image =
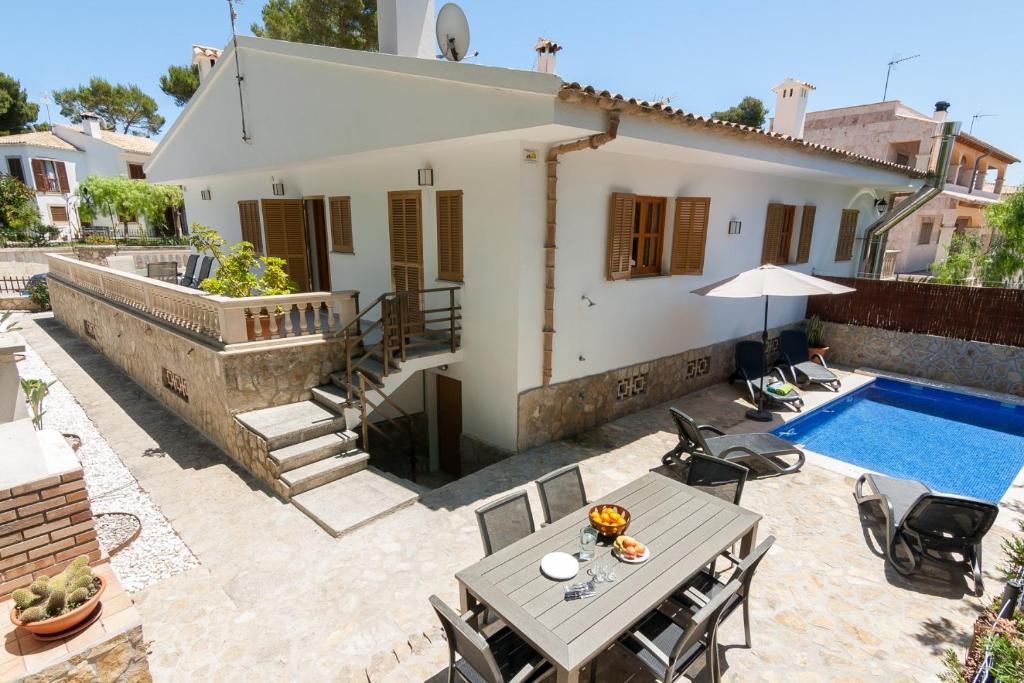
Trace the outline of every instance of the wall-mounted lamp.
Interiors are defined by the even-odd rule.
[[[581,296],[581,300],[586,302],[588,305],[588,307],[592,307],[596,306],[596,303],[586,295],[585,294]]]
[[[274,196],[285,196],[285,190],[283,182],[275,179],[276,178],[272,177],[272,191]]]
[[[209,188],[201,190],[201,200],[211,200],[212,196],[211,190]]]
[[[741,221],[737,220],[730,220],[728,224],[728,234],[733,235],[740,234],[742,225]]]
[[[874,200],[874,207],[878,210],[879,214],[884,214],[888,206],[887,200],[883,198]]]
[[[446,363],[442,365],[437,368],[441,371],[446,371],[450,368],[449,367]]]
[[[418,186],[433,186],[434,182],[433,172],[433,168],[424,168],[418,170]]]

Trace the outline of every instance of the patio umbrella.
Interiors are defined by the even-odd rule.
[[[759,421],[768,421],[772,419],[770,412],[764,409],[764,378],[768,370],[768,306],[770,296],[781,296],[786,297],[849,293],[855,289],[802,273],[770,264],[766,264],[693,291],[696,295],[729,298],[765,298],[764,323],[762,338],[764,353],[762,370],[756,410],[747,411],[747,418]]]

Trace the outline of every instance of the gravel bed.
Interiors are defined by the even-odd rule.
[[[156,582],[198,565],[198,561],[124,464],[101,435],[80,405],[59,379],[51,388],[44,404],[43,428],[77,435],[82,439],[82,445],[77,455],[83,466],[86,485],[94,513],[123,512],[134,514],[143,524],[138,538],[109,561],[127,592],[136,592]],[[39,378],[48,382],[57,379],[34,350],[27,346],[25,359],[17,364],[21,378]],[[116,523],[112,517],[104,518],[104,524],[97,524],[97,533],[101,544],[107,550],[126,538],[120,527],[129,522],[134,526],[134,519],[119,516],[121,524]]]

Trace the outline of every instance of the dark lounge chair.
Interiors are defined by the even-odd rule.
[[[813,354],[820,362],[814,362],[810,354],[805,333],[801,330],[785,330],[780,333],[780,357],[778,363],[782,368],[789,369],[794,384],[818,384],[838,393],[840,386],[840,380],[827,366],[824,357],[819,354]]]
[[[761,379],[764,372],[764,345],[759,341],[742,341],[737,343],[735,353],[736,369],[729,379],[730,383],[739,380],[745,381],[748,390],[751,402],[758,407],[758,395],[762,394],[766,400],[791,407],[798,412],[803,408],[803,399],[795,390],[783,395],[773,393],[768,390],[769,385],[773,383],[787,383],[785,376],[779,368],[774,368],[766,373],[763,378],[763,393]]]
[[[750,460],[767,466],[770,471],[779,474],[786,474],[798,471],[804,465],[805,454],[793,444],[770,433],[727,434],[712,425],[699,425],[689,416],[675,408],[670,408],[670,413],[677,426],[679,442],[675,449],[663,458],[664,464],[670,464],[673,458],[677,458],[686,453],[699,453],[729,461]],[[796,462],[789,464],[781,458],[788,455],[796,456]],[[703,432],[710,432],[713,436],[705,437]]]
[[[178,281],[179,285],[188,287],[191,286],[199,259],[199,254],[190,254],[187,260],[184,273]]]
[[[214,260],[213,256],[204,256],[198,273],[195,277],[190,285],[193,288],[198,288],[201,283],[210,276],[210,275]]]
[[[919,481],[889,477],[877,474],[865,473],[856,481],[855,498],[858,505],[871,501],[878,503],[885,521],[885,557],[900,574],[909,575],[919,570],[925,557],[934,560],[963,566],[973,574],[975,594],[980,596],[983,592],[981,568],[982,554],[982,539],[991,527],[998,513],[998,508],[995,504],[979,499],[935,492]],[[903,545],[910,554],[909,563],[899,558],[896,553],[898,545]],[[940,554],[955,553],[961,555],[963,560],[952,560]],[[864,492],[865,483],[872,492]]]

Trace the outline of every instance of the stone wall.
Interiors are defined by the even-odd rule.
[[[198,430],[279,495],[286,496],[286,489],[278,480],[268,459],[266,443],[235,420],[234,414],[311,398],[311,388],[329,382],[329,375],[343,357],[342,340],[298,340],[291,344],[243,350],[220,350],[51,278],[50,283],[51,302],[57,319],[120,368],[140,386]]]
[[[577,434],[604,423],[725,380],[735,369],[734,355],[736,343],[744,339],[761,339],[761,332],[743,337],[689,350],[670,356],[550,386],[546,389],[540,387],[520,393],[518,407],[518,449],[522,450]],[[779,331],[801,325],[797,324],[772,329],[769,333],[769,353],[777,348]]]
[[[66,246],[62,247],[20,247],[0,248],[0,275],[27,275],[48,271],[47,254],[52,253],[72,257],[81,247]],[[168,246],[116,246],[116,253],[123,255],[132,255],[135,259],[135,267],[140,269],[145,268],[146,263],[173,260],[183,263],[191,251],[190,246],[180,245]]]
[[[147,645],[143,635],[142,626],[138,625],[117,635],[106,641],[88,648],[42,670],[17,679],[18,683],[49,683],[57,681],[70,682],[102,681],[104,683],[147,683],[152,681],[147,658]]]
[[[825,322],[825,338],[830,348],[829,362],[854,367],[869,367],[943,382],[1024,396],[1024,348],[843,324]]]

